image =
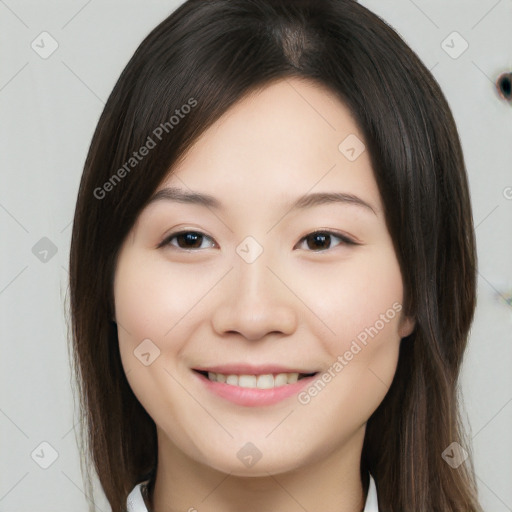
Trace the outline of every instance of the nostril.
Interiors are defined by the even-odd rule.
[[[509,101],[512,100],[512,73],[508,72],[507,73],[503,73],[497,78],[496,85],[498,91],[501,97]]]

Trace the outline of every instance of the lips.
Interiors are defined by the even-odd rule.
[[[313,370],[301,369],[296,367],[288,368],[277,365],[252,365],[241,363],[240,364],[220,365],[194,368],[194,371],[201,373],[210,380],[214,382],[221,382],[236,386],[266,389],[270,387],[276,387],[294,383],[306,377],[311,376],[319,372]]]
[[[245,364],[236,364],[193,368],[195,374],[208,390],[238,405],[251,406],[260,406],[274,404],[297,393],[320,372],[296,368],[287,368],[276,365],[257,366]]]
[[[303,373],[293,372],[287,373],[283,372],[274,374],[228,374],[217,372],[198,371],[212,382],[219,382],[241,387],[248,388],[269,389],[295,383],[302,379],[317,374],[315,373]]]

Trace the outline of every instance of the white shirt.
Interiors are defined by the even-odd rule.
[[[127,512],[148,512],[148,511],[141,493],[141,486],[146,482],[141,482],[135,486],[128,496],[127,499]],[[364,512],[378,512],[378,502],[375,482],[371,474],[370,475],[369,487],[365,505]]]

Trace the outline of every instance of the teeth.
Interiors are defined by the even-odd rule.
[[[272,375],[273,374],[253,375],[226,375],[212,372],[208,372],[208,379],[215,382],[222,382],[231,385],[247,388],[269,389],[295,383],[299,380],[299,373],[283,373]]]
[[[226,383],[230,385],[238,385],[238,376],[234,375],[228,375],[226,379]]]
[[[275,380],[273,375],[271,374],[266,374],[264,375],[259,375],[257,381],[257,387],[260,389],[269,389],[274,387],[275,385]]]
[[[285,385],[288,383],[288,375],[286,374],[281,373],[276,375],[274,380],[275,382],[275,387]]]
[[[252,388],[256,387],[257,377],[253,375],[240,375],[238,378],[238,386],[248,388]]]

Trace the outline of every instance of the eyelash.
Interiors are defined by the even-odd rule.
[[[332,236],[341,240],[340,245],[346,245],[351,246],[361,245],[345,235],[340,233],[328,230],[316,230],[303,237],[299,242],[299,245],[308,238],[315,235],[323,235]],[[176,238],[177,236],[192,233],[211,239],[209,236],[199,231],[189,230],[183,230],[171,234],[164,239],[157,247],[158,248],[165,246],[171,246],[178,250],[193,252],[205,249],[192,248],[188,249],[175,246],[170,243],[172,239]],[[330,249],[311,250],[310,252],[325,252]]]

